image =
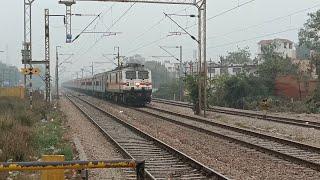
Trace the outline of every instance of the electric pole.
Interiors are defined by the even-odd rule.
[[[94,74],[94,62],[92,62],[91,69],[92,67],[91,72],[92,77]]]
[[[71,23],[72,17],[71,19],[72,15],[72,8],[71,8],[73,4],[76,4],[75,0],[60,0],[59,3],[60,4],[64,4],[66,7],[65,21],[66,33],[66,43],[71,43],[72,41],[72,32]]]
[[[27,67],[27,63],[29,66],[29,68],[32,68],[32,42],[31,44],[32,36],[32,17],[32,3],[35,1],[33,0],[24,0],[24,36],[23,49],[21,50],[22,56],[22,64],[24,64],[24,69],[28,68]],[[33,93],[32,88],[32,74],[30,74],[29,87],[29,97],[30,109],[32,109],[32,101],[33,101],[32,97]],[[27,90],[27,75],[24,75],[24,86]]]
[[[117,49],[117,56],[118,64],[118,68],[120,68],[120,47],[118,46],[113,48],[116,49]]]
[[[82,75],[81,77],[83,80],[84,74],[84,68],[81,68]]]
[[[55,73],[56,79],[56,98],[59,99],[59,57],[58,48],[61,48],[61,46],[56,46],[56,71],[55,69],[56,75]]]
[[[46,61],[45,68],[45,81],[46,91],[45,95],[47,103],[51,101],[50,95],[51,97],[51,88],[50,65],[50,43],[49,18],[49,9],[45,9],[45,63]]]
[[[183,88],[184,90],[183,85],[183,81],[182,77],[183,71],[183,66],[182,51],[182,46],[178,47],[180,48],[180,67],[179,71],[180,69],[179,74],[180,77],[179,82],[179,88],[180,96],[179,94],[180,100],[181,101],[185,100],[183,98],[184,95]]]

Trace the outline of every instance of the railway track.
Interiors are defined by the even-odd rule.
[[[319,129],[320,131],[320,122],[316,122],[303,120],[299,119],[283,117],[270,115],[264,115],[260,113],[247,112],[239,110],[225,108],[215,107],[210,107],[212,108],[208,108],[208,111],[215,112],[232,115],[242,116],[246,117],[255,118],[262,120],[275,122],[284,124],[288,124],[301,127]],[[174,101],[154,98],[152,101],[154,102],[172,105],[182,107],[192,108],[192,105],[188,103],[184,102]]]
[[[215,179],[222,180],[227,179],[226,177],[200,163],[190,157],[143,132],[131,125],[125,122],[119,118],[103,110],[90,102],[75,96],[66,96],[79,110],[97,126],[104,135],[120,149],[122,154],[129,158],[145,160],[145,174],[148,179]]]
[[[260,133],[224,124],[214,122],[209,119],[181,114],[158,108],[150,106],[144,108],[135,108],[135,110],[185,127],[190,128],[199,132],[229,140],[257,150],[262,152],[267,153],[286,160],[315,170],[320,171],[320,148],[297,142]]]

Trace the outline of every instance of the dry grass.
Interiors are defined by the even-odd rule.
[[[28,159],[28,156],[32,155],[33,150],[31,140],[32,142],[32,129],[31,127],[34,121],[32,118],[32,114],[26,110],[25,103],[19,99],[13,98],[0,98],[0,146],[1,152],[0,157],[0,161],[6,161],[10,160],[15,161],[23,161]]]

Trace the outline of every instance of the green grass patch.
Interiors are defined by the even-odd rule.
[[[73,149],[69,141],[65,140],[63,137],[64,133],[66,133],[65,129],[63,129],[64,116],[63,116],[62,112],[58,110],[54,110],[49,113],[48,116],[47,120],[44,120],[40,122],[36,125],[36,130],[35,134],[34,143],[38,150],[39,154],[52,155],[65,155],[65,159],[68,160],[72,160],[73,158]]]

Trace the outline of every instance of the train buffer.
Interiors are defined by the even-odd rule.
[[[87,173],[89,169],[116,168],[130,168],[135,169],[138,180],[145,180],[144,171],[145,161],[140,161],[129,159],[131,160],[117,160],[95,161],[58,161],[46,162],[42,161],[28,162],[0,162],[0,172],[17,171],[41,171],[41,180],[51,179],[50,176],[55,178],[52,179],[58,180],[64,180],[64,174],[59,178],[59,171],[63,173],[66,169],[78,170],[82,170],[86,176],[83,177],[83,179],[88,179]],[[44,176],[43,174],[48,174]]]

